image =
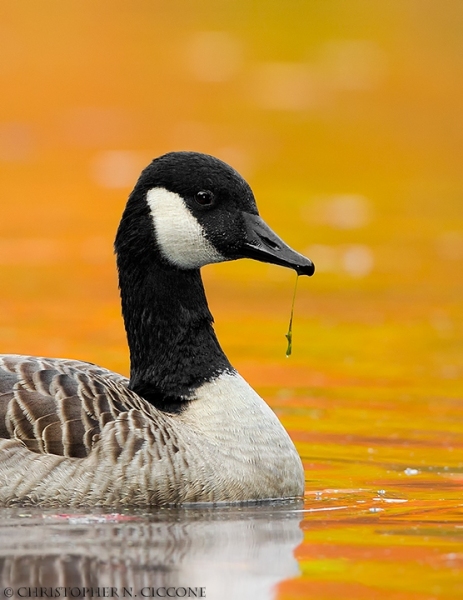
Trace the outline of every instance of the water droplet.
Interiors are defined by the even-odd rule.
[[[407,476],[411,476],[419,474],[419,470],[414,468],[406,468],[404,471],[404,472]]]

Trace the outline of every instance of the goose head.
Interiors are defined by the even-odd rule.
[[[202,385],[222,373],[233,369],[218,342],[212,326],[213,319],[208,307],[199,269],[207,264],[244,258],[250,258],[291,268],[301,275],[312,275],[315,267],[310,260],[292,249],[272,231],[260,217],[251,188],[235,170],[220,160],[208,155],[191,152],[173,152],[155,159],[142,173],[128,201],[117,233],[115,245],[119,275],[122,309],[129,346],[131,367],[130,388],[161,409],[174,411]]]
[[[128,220],[132,223],[133,233],[139,235],[147,227],[151,229],[162,263],[181,270],[198,269],[207,264],[245,258],[249,258],[294,269],[298,274],[311,276],[315,271],[312,261],[290,248],[260,217],[252,190],[246,181],[229,165],[212,156],[193,152],[173,152],[155,159],[142,173],[129,200],[121,225]],[[115,240],[117,253],[129,238],[126,231]],[[146,250],[146,246],[139,245],[139,250]]]

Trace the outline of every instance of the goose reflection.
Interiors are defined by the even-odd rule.
[[[2,588],[11,587],[14,592],[13,598],[30,597],[138,597],[196,597],[263,600],[275,597],[275,584],[300,574],[293,552],[302,539],[300,506],[294,502],[281,505],[204,509],[166,509],[153,512],[107,515],[96,512],[89,514],[60,515],[50,511],[9,508],[0,510],[0,575]]]

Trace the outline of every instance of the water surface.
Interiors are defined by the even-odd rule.
[[[14,590],[14,597],[28,597],[37,595],[86,596],[158,597],[166,594],[165,588],[177,589],[179,595],[188,597],[265,599],[274,596],[274,584],[301,573],[293,551],[301,543],[303,536],[300,524],[302,516],[301,503],[292,502],[254,507],[227,507],[153,510],[148,512],[134,511],[111,513],[77,511],[73,512],[20,508],[1,509],[0,514],[0,547],[1,586]]]

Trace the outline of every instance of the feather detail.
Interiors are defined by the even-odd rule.
[[[5,356],[0,359],[0,383],[3,389],[9,388],[9,392],[4,391],[0,396],[0,437],[21,440],[31,452],[51,454],[68,457],[84,457],[89,454],[106,424],[115,420],[122,411],[126,410],[121,401],[126,393],[128,401],[133,394],[127,389],[128,381],[122,377],[93,365],[76,361],[56,360],[14,356]],[[117,399],[108,382],[118,387]]]
[[[129,389],[126,378],[91,364],[77,361],[0,355],[0,382],[3,386],[0,398],[0,504],[38,504],[46,506],[72,505],[137,506],[176,504],[188,502],[233,502],[272,497],[297,496],[303,488],[302,469],[294,447],[275,415],[236,373],[228,373],[198,389],[187,410],[174,415],[160,411]],[[269,468],[256,467],[264,453]],[[238,426],[246,409],[248,417],[244,429]],[[227,397],[235,397],[235,403],[227,404]]]

